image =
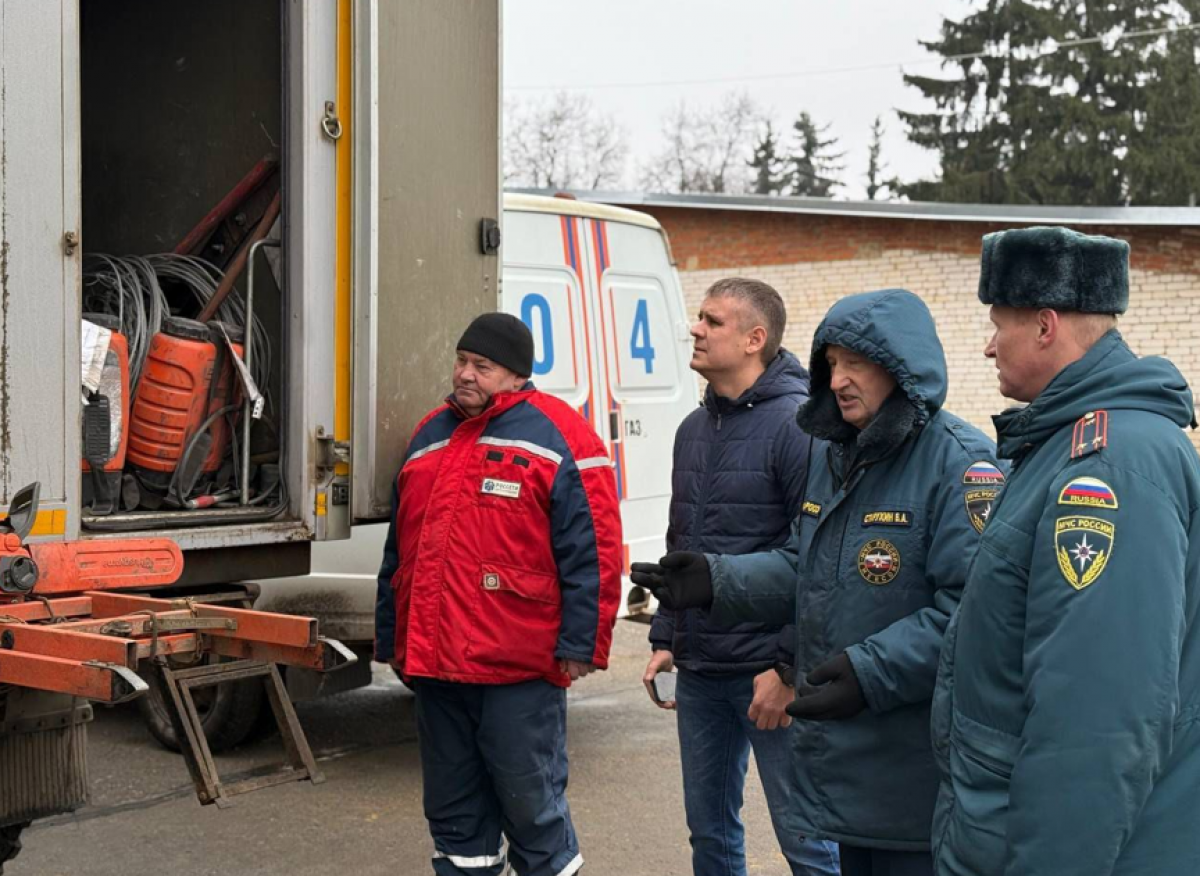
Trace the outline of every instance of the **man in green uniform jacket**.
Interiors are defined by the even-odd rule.
[[[934,704],[935,747],[944,777],[933,827],[938,876],[1181,876],[1200,872],[1200,462],[1182,427],[1193,423],[1193,397],[1178,369],[1163,358],[1136,358],[1114,327],[1128,300],[1128,245],[1122,241],[1082,235],[1062,228],[1029,228],[985,236],[979,298],[990,306],[995,332],[984,353],[995,361],[1003,395],[1029,404],[995,417],[1001,456],[1013,460],[1009,481],[994,505],[943,655]]]
[[[797,623],[797,699],[791,706],[800,826],[807,836],[839,841],[843,876],[931,874],[930,827],[938,780],[929,734],[929,711],[944,630],[955,608],[990,505],[1003,479],[991,441],[975,428],[941,408],[948,388],[945,359],[931,314],[919,297],[901,289],[847,296],[833,306],[815,334],[811,357],[812,397],[799,412],[798,423],[815,438],[806,497],[789,543],[779,550],[740,556],[672,552],[658,564],[635,564],[635,582],[651,587],[668,607],[712,602],[711,617],[719,622]]]

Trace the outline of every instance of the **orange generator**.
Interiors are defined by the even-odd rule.
[[[169,317],[152,340],[132,408],[127,460],[141,483],[144,506],[147,495],[172,498],[181,505],[203,475],[212,475],[220,468],[230,442],[231,423],[237,417],[240,394],[234,380],[233,365],[225,341],[226,335],[239,358],[243,353],[241,329],[215,322],[207,324],[179,317]]]

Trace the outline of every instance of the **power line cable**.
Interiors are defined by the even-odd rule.
[[[853,66],[826,68],[781,73],[696,79],[660,81],[593,83],[578,85],[522,85],[506,86],[504,91],[577,91],[721,84],[782,80],[817,76],[899,69],[909,66],[949,63],[975,59],[1003,60],[1010,55],[987,52],[975,52],[936,58],[926,58],[904,62],[885,62]],[[1130,32],[1111,39],[1114,44],[1130,40],[1158,36],[1171,36],[1200,29],[1200,23]],[[1055,44],[1053,48],[1034,57],[1047,57],[1065,49],[1104,43],[1110,39],[1104,35],[1063,41]]]

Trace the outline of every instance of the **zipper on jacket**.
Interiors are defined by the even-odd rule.
[[[703,479],[700,488],[699,500],[696,506],[696,512],[689,538],[688,549],[693,550],[703,541],[704,525],[715,458],[718,454],[720,449],[720,443],[715,441],[709,443]],[[717,414],[717,431],[720,431],[721,415]]]
[[[708,451],[705,461],[705,469],[691,527],[688,533],[686,549],[696,551],[703,540],[709,493],[715,458],[720,450],[720,441],[708,442]],[[684,635],[694,652],[686,654],[686,659],[702,664],[708,662],[702,641],[690,626],[684,628]],[[685,617],[689,615],[695,620],[697,612],[685,610],[675,612],[675,633],[679,633]],[[717,422],[716,431],[720,431],[722,414],[717,413],[716,418]]]

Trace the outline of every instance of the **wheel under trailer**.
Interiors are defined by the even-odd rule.
[[[138,672],[156,672],[163,684],[177,739],[200,803],[225,807],[232,796],[290,781],[323,781],[279,674],[278,663],[326,673],[355,663],[356,656],[338,641],[320,637],[316,619],[217,605],[190,599],[165,599],[139,592],[175,583],[183,570],[183,555],[173,540],[158,538],[94,539],[82,542],[24,543],[37,515],[37,484],[15,496],[7,518],[0,521],[0,866],[17,852],[19,829],[33,820],[79,808],[88,798],[86,727],[92,716],[91,702],[122,703],[145,693],[149,687]],[[192,694],[198,687],[257,678],[264,684],[286,755],[279,771],[232,783],[221,781]],[[172,669],[181,658],[191,658],[188,668]]]

